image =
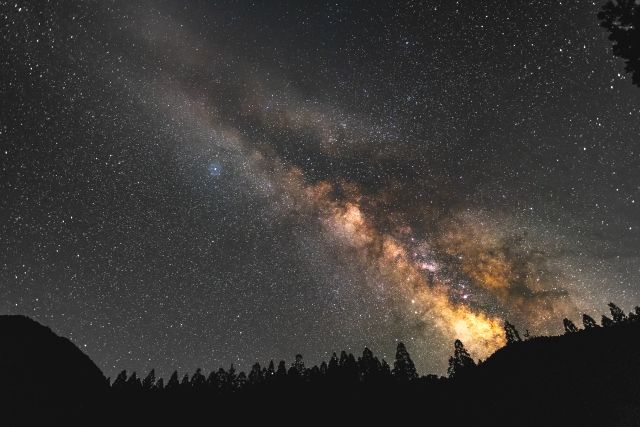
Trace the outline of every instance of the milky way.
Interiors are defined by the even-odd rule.
[[[421,372],[443,372],[454,339],[461,338],[475,358],[484,358],[504,343],[504,319],[533,334],[559,333],[562,318],[600,313],[610,300],[627,309],[639,303],[640,180],[640,91],[629,83],[596,21],[598,3],[537,1],[525,6],[503,1],[411,1],[393,7],[384,2],[264,2],[160,2],[1,3],[3,70],[1,178],[0,311],[30,315],[72,339],[110,375],[119,370],[207,370],[234,363],[244,369],[256,360],[289,359],[299,351],[312,364],[343,348],[359,353],[365,345],[390,360],[397,340],[405,341]]]

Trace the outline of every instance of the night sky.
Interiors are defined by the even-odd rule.
[[[583,0],[476,0],[370,1],[55,1],[41,2],[0,0],[0,313],[26,314],[72,340],[110,377],[120,370],[205,371],[232,364],[240,368],[302,354],[309,365],[343,349],[360,354],[364,346],[391,361],[398,340],[405,342],[421,373],[443,373],[455,339],[460,337],[475,358],[484,358],[504,343],[503,319],[532,334],[560,333],[565,315],[578,323],[581,312],[598,318],[610,300],[627,310],[640,303],[640,91],[631,84],[596,18],[601,3]]]

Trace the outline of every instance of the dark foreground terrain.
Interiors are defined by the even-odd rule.
[[[407,350],[400,343],[393,367],[377,359],[367,348],[359,358],[344,352],[318,367],[305,368],[301,356],[288,366],[283,363],[262,368],[256,364],[248,374],[237,373],[232,369],[215,371],[206,376],[200,371],[182,378],[156,379],[153,372],[141,379],[135,374],[122,373],[113,381],[107,380],[93,362],[68,340],[57,336],[49,329],[24,316],[0,316],[1,425],[175,425],[299,424],[390,424],[415,422],[421,425],[518,426],[526,425],[605,426],[640,426],[640,322],[625,317],[603,327],[595,325],[579,331],[572,325],[564,336],[533,338],[523,341],[512,336],[508,345],[477,366],[458,341],[451,361],[450,377],[418,377]]]

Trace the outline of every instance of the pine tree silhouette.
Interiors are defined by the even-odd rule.
[[[343,367],[346,377],[350,381],[357,381],[359,376],[358,367],[357,361],[352,353],[348,353],[346,362]]]
[[[391,370],[390,366],[387,361],[383,359],[381,363],[381,376],[384,377],[390,377],[391,375]]]
[[[358,359],[358,364],[360,376],[360,379],[364,381],[377,377],[379,373],[381,368],[379,360],[374,356],[372,351],[366,346],[363,351],[362,357]]]
[[[334,351],[328,365],[328,371],[333,373],[337,372],[337,370],[339,366],[339,362],[337,356],[337,355]]]
[[[209,391],[215,393],[219,390],[220,386],[220,384],[218,381],[218,373],[215,371],[210,371],[208,378],[207,376],[206,386]]]
[[[344,368],[347,364],[348,356],[346,352],[347,351],[342,350],[340,356],[339,361],[338,363],[341,368]]]
[[[275,375],[277,379],[278,378],[281,379],[286,377],[287,373],[285,362],[284,360],[281,360],[278,365],[278,367]]]
[[[155,384],[154,387],[154,389],[159,391],[163,391],[164,387],[164,382],[163,378],[159,378]]]
[[[247,377],[246,375],[242,370],[235,378],[233,382],[233,389],[236,390],[243,390],[247,382]]]
[[[627,317],[623,311],[623,310],[618,307],[618,306],[611,302],[608,305],[611,313],[613,322],[616,323],[623,323],[627,321]]]
[[[613,42],[613,54],[625,60],[625,70],[632,75],[632,82],[636,85],[640,86],[640,4],[634,0],[610,0],[602,7],[598,17],[601,26],[609,31],[609,39]]]
[[[216,387],[218,391],[225,392],[229,391],[231,387],[228,384],[228,377],[227,372],[223,369],[225,368],[220,367],[216,373]]]
[[[175,391],[179,389],[179,384],[178,375],[177,371],[174,371],[170,377],[166,387],[166,390],[171,391]]]
[[[237,381],[237,377],[236,370],[233,364],[231,364],[229,369],[226,373],[226,377],[224,382],[223,385],[224,391],[228,392],[233,391],[236,389]]]
[[[145,378],[142,383],[142,389],[146,391],[148,391],[154,388],[156,382],[155,377],[155,371],[156,370],[152,369]]]
[[[206,385],[206,378],[202,373],[201,369],[199,368],[198,368],[191,378],[190,383],[191,389],[194,391],[198,392],[204,390],[204,389]]]
[[[610,327],[614,325],[615,324],[613,320],[605,315],[602,315],[601,323],[602,327]]]
[[[306,377],[307,377],[309,382],[314,383],[319,379],[321,375],[320,370],[317,365],[314,365],[314,366],[306,371],[305,376]]]
[[[262,383],[263,379],[264,379],[263,372],[259,363],[257,361],[252,367],[250,372],[248,376],[248,380],[249,384],[256,385]]]
[[[112,387],[115,389],[123,389],[126,387],[127,377],[127,371],[123,369],[118,375],[113,383]]]
[[[141,382],[137,376],[136,372],[133,372],[127,381],[126,386],[129,391],[137,391],[141,389],[142,387]]]
[[[291,367],[292,373],[295,376],[302,378],[305,376],[305,367],[303,359],[303,357],[300,353],[295,356],[295,361],[293,362]]]
[[[518,332],[514,325],[513,325],[507,321],[505,321],[504,327],[506,338],[507,344],[513,344],[517,342],[521,342],[522,341]]]
[[[189,391],[191,388],[189,375],[186,372],[181,382],[180,381],[180,385],[179,389],[184,392],[185,391]]]
[[[567,318],[564,318],[563,320],[563,324],[565,332],[566,333],[573,333],[578,332],[578,328],[576,326],[572,321]]]
[[[397,347],[393,370],[392,373],[395,378],[401,381],[410,381],[419,378],[414,364],[405,346],[402,342],[398,342]]]
[[[464,375],[471,368],[475,367],[476,363],[470,355],[465,348],[463,344],[459,339],[454,342],[454,355],[450,357],[449,362],[448,373],[449,377],[453,378],[457,376]]]
[[[270,379],[274,377],[275,373],[274,361],[272,360],[271,360],[266,371],[265,378],[266,379]]]
[[[587,329],[591,329],[599,327],[599,326],[594,319],[590,316],[586,314],[583,314],[583,324],[586,330]]]

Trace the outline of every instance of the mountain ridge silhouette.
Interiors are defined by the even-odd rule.
[[[92,412],[96,397],[108,391],[108,383],[101,371],[90,358],[68,339],[57,335],[49,328],[26,316],[18,315],[0,315],[0,398],[5,409],[0,417],[0,425],[3,418],[18,425],[23,421],[27,424],[49,424],[72,418],[81,418]]]
[[[417,377],[410,368],[408,377],[398,370],[412,365],[407,349],[400,343],[393,371],[378,362],[368,348],[358,360],[349,354],[320,368],[306,369],[299,354],[289,369],[272,373],[273,380],[252,384],[252,375],[234,374],[234,384],[218,385],[214,391],[207,378],[199,370],[191,377],[187,376],[172,388],[133,376],[110,387],[99,368],[72,342],[26,316],[0,316],[0,379],[0,395],[8,410],[0,418],[1,425],[22,425],[210,425],[271,421],[283,424],[305,422],[369,422],[377,424],[385,420],[409,422],[422,421],[436,425],[461,425],[630,426],[640,423],[640,322],[627,320],[608,327],[596,327],[549,337],[536,337],[508,344],[477,365],[472,361],[449,378],[432,375]],[[375,373],[368,380],[361,377],[363,371]]]

